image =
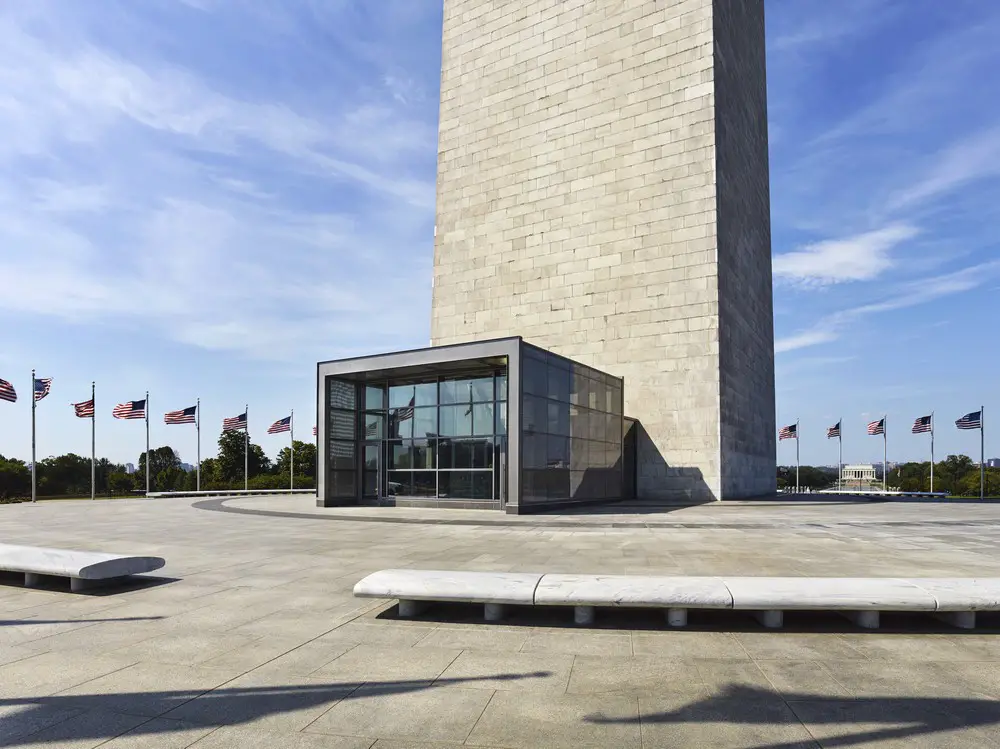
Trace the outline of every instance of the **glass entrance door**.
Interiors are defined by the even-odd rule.
[[[363,444],[363,498],[368,499],[381,500],[385,495],[383,448],[382,441],[370,441]]]

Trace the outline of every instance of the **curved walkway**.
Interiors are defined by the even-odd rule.
[[[312,497],[275,496],[213,498],[194,502],[196,509],[237,514],[313,520],[426,525],[487,527],[600,529],[605,528],[744,529],[860,527],[909,528],[955,528],[1000,527],[1000,503],[983,503],[832,501],[810,501],[802,500],[729,502],[698,505],[593,507],[561,514],[509,515],[492,511],[427,508],[361,507],[316,508]],[[617,511],[636,508],[637,512]]]

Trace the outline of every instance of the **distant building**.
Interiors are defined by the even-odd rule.
[[[179,464],[180,469],[186,472],[191,472],[195,471],[195,466],[191,464],[183,462]]]
[[[990,468],[1000,468],[1000,458],[991,458],[986,460],[986,466]]]
[[[134,464],[130,463],[126,463],[125,466],[125,472],[128,474],[132,474],[136,472],[136,468]]]

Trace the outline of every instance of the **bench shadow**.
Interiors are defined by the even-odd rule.
[[[112,578],[105,581],[89,581],[93,586],[71,594],[75,596],[107,596],[153,588],[180,581],[180,578],[146,575],[134,575],[123,578]],[[25,587],[23,573],[1,572],[0,577],[0,587],[70,593],[70,579],[65,577],[44,575],[39,576],[39,584],[30,588]]]
[[[594,624],[583,626],[574,624],[572,606],[510,606],[506,607],[505,617],[498,625],[588,631],[637,631],[738,633],[767,632],[779,637],[784,633],[946,634],[954,636],[1000,634],[1000,612],[977,612],[977,626],[971,630],[956,628],[922,613],[882,612],[880,627],[874,630],[861,628],[840,614],[828,611],[785,611],[782,629],[766,629],[747,610],[689,610],[688,626],[673,629],[667,625],[663,611],[658,609],[617,607],[597,609]],[[484,621],[482,604],[440,602],[431,604],[417,617],[401,617],[396,602],[368,612],[366,618],[404,622],[478,624],[488,628],[492,623]]]
[[[601,725],[618,724],[640,724],[645,727],[657,725],[677,726],[682,724],[723,723],[745,726],[774,726],[805,727],[813,734],[822,734],[820,741],[823,747],[873,746],[885,742],[902,745],[917,737],[951,731],[989,727],[1000,725],[1000,700],[985,698],[917,697],[835,697],[817,693],[791,692],[776,693],[755,687],[732,684],[716,695],[692,702],[676,709],[625,717],[612,717],[598,714],[586,715],[585,722]],[[760,744],[746,749],[798,749],[804,746],[802,739],[788,742]]]
[[[109,693],[0,698],[0,732],[3,736],[3,746],[39,745],[67,741],[104,741],[126,733],[132,739],[187,730],[191,723],[212,728],[226,725],[237,726],[277,714],[333,705],[348,700],[403,694],[477,682],[514,681],[552,676],[548,671],[509,673],[487,676],[375,682],[355,681],[314,684],[245,687],[222,687],[208,691],[204,689]],[[107,720],[109,713],[135,717],[134,726],[122,726],[123,721]],[[103,719],[89,720],[80,711],[96,711]],[[156,721],[154,717],[164,717],[172,720]]]

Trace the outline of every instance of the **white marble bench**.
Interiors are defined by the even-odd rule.
[[[353,595],[360,597],[400,599],[400,616],[410,617],[418,615],[429,602],[452,602],[481,603],[485,605],[485,617],[488,622],[502,619],[505,604],[533,605],[534,590],[543,575],[527,573],[443,571],[407,569],[394,570],[390,569],[371,574],[355,585]]]
[[[975,611],[1000,611],[1000,578],[913,578],[710,577],[585,575],[414,570],[386,570],[367,576],[354,587],[356,597],[399,598],[401,616],[415,616],[431,601],[486,603],[487,620],[494,621],[502,617],[504,604],[572,606],[577,624],[593,623],[596,607],[664,608],[670,626],[685,626],[689,609],[730,609],[751,611],[766,628],[782,627],[785,610],[838,611],[865,629],[879,627],[879,611],[926,612],[963,629],[975,627]]]
[[[6,544],[0,544],[0,571],[23,573],[25,586],[34,587],[39,584],[41,576],[70,577],[72,592],[78,592],[94,581],[101,581],[154,571],[163,567],[166,561],[158,557],[131,556],[85,551],[78,551]]]

